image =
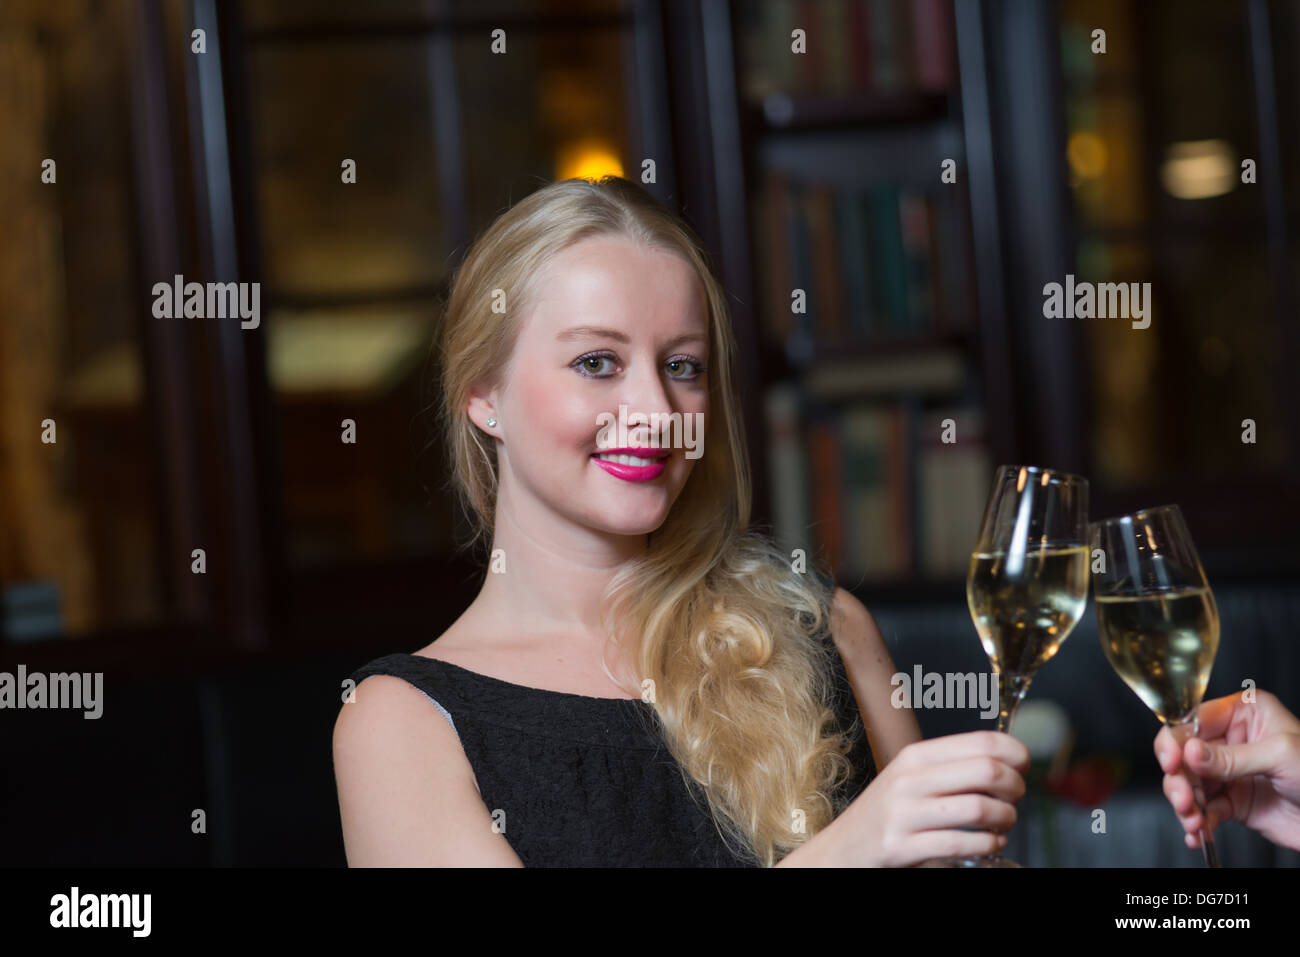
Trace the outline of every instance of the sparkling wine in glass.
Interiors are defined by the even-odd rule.
[[[1039,668],[1055,655],[1084,612],[1088,586],[1088,484],[1085,478],[1040,467],[1003,465],[997,469],[978,540],[970,561],[967,586],[968,603],[976,629],[998,679],[1000,705],[997,731],[1009,732],[1017,708]],[[1015,863],[997,855],[952,859],[954,866],[979,867],[1017,867]]]
[[[1182,515],[1177,505],[1167,505],[1092,524],[1091,545],[1100,551],[1100,562],[1093,575],[1099,630],[1104,653],[1119,676],[1166,726],[1180,746],[1199,733],[1199,710],[1220,641],[1217,606]],[[1212,836],[1202,827],[1200,837],[1206,867],[1219,867]],[[1183,765],[1199,809],[1205,821],[1205,797],[1199,778]]]

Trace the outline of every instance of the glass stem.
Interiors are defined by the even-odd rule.
[[[1193,798],[1202,819],[1202,826],[1198,832],[1203,853],[1204,862],[1207,867],[1219,867],[1216,848],[1211,834],[1208,829],[1207,801],[1199,776],[1188,767],[1183,760],[1181,770],[1192,789]],[[1179,722],[1170,722],[1167,726],[1181,750],[1188,740],[1199,735],[1199,707],[1189,717]]]
[[[1033,677],[1032,675],[1006,675],[998,673],[998,678],[1000,707],[997,730],[1004,733],[1009,733],[1016,709],[1027,692]]]
[[[1016,709],[1028,690],[1032,677],[1019,675],[1009,677],[995,671],[998,683],[999,713],[997,728],[998,732],[1009,732]],[[982,856],[985,861],[996,861],[1002,855],[996,853]]]

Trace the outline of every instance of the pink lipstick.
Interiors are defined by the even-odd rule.
[[[606,449],[593,454],[592,458],[596,465],[615,477],[628,481],[637,482],[651,481],[661,475],[665,469],[664,461],[670,454],[668,450],[653,448],[629,448]],[[629,457],[632,461],[623,462],[598,458],[602,455]]]

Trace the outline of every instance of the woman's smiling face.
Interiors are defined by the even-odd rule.
[[[481,427],[491,415],[499,421],[489,432],[499,437],[500,502],[513,509],[515,519],[540,532],[558,518],[605,534],[642,535],[660,527],[695,465],[682,446],[685,434],[694,448],[703,449],[703,427],[708,409],[707,365],[710,360],[706,298],[692,267],[678,255],[650,248],[623,237],[599,236],[582,240],[555,256],[536,278],[531,312],[526,315],[491,410],[473,398],[470,412]],[[626,407],[626,447],[656,450],[644,456],[660,462],[649,468],[600,462],[596,456],[604,448],[624,446],[614,430],[601,431],[610,418],[617,424],[621,405]],[[684,425],[691,418],[691,433],[667,428],[674,412]],[[661,423],[656,437],[648,423]]]

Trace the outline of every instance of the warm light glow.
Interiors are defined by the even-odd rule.
[[[1162,183],[1169,194],[1179,199],[1200,199],[1222,195],[1231,191],[1236,185],[1236,163],[1232,147],[1225,140],[1214,139],[1170,144],[1162,168]]]
[[[1101,177],[1107,168],[1108,152],[1102,139],[1094,133],[1086,131],[1079,131],[1070,135],[1067,146],[1067,155],[1072,171],[1081,179],[1093,179]]]
[[[616,152],[604,140],[585,140],[571,144],[560,149],[557,156],[557,179],[581,178],[595,180],[607,175],[623,177],[624,171]]]

